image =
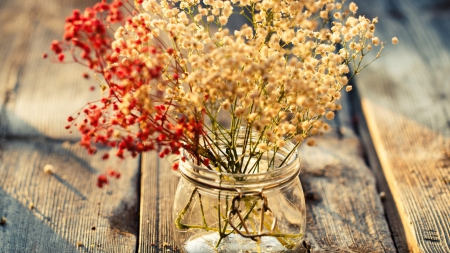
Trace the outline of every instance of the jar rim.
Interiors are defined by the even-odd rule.
[[[268,175],[280,170],[285,169],[283,168],[288,167],[294,163],[295,163],[297,159],[300,159],[298,152],[298,150],[295,152],[293,152],[287,163],[283,165],[272,170],[264,171],[266,172],[248,173],[234,173],[222,172],[206,169],[205,167],[197,165],[188,160],[184,161],[186,162],[180,161],[180,165],[182,163],[189,163],[190,166],[195,167],[196,170],[205,172],[206,173],[214,174],[218,176],[239,177],[241,177],[246,176],[244,177],[256,175],[261,176]],[[185,151],[181,150],[180,158],[181,157],[182,157]]]
[[[252,173],[229,173],[210,170],[202,166],[196,165],[190,160],[180,161],[179,168],[181,176],[190,181],[198,186],[205,188],[211,188],[217,190],[225,190],[246,189],[252,191],[258,189],[268,189],[281,187],[297,178],[300,172],[300,158],[298,149],[291,153],[287,152],[296,146],[292,143],[287,143],[287,146],[284,150],[285,154],[290,156],[285,164],[274,169],[262,172]],[[183,149],[179,157],[182,157],[185,151]]]

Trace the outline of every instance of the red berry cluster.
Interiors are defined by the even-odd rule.
[[[122,22],[125,19],[120,7],[124,5],[121,0],[114,0],[110,5],[104,0],[96,4],[91,8],[86,8],[82,14],[79,10],[74,10],[71,16],[66,18],[65,31],[63,37],[65,41],[53,41],[50,48],[58,57],[58,60],[62,62],[65,58],[63,51],[68,50],[72,55],[75,62],[81,63],[98,72],[102,72],[105,65],[105,60],[102,56],[108,55],[111,50],[111,38],[108,32],[109,25]],[[75,54],[76,49],[80,52]]]
[[[202,120],[183,116],[175,117],[168,112],[178,106],[174,102],[165,100],[163,93],[160,88],[142,95],[142,88],[155,87],[155,83],[165,86],[167,82],[178,82],[179,75],[174,71],[173,80],[166,81],[162,80],[163,63],[148,68],[147,64],[138,59],[119,58],[120,50],[126,50],[127,44],[113,50],[111,33],[107,31],[114,23],[123,24],[127,22],[132,25],[140,25],[133,23],[131,18],[126,18],[121,10],[128,9],[121,0],[115,0],[109,4],[104,0],[91,8],[86,8],[82,14],[79,10],[73,11],[72,15],[66,18],[64,41],[53,41],[50,48],[55,54],[60,62],[63,62],[67,53],[71,55],[74,61],[87,67],[98,75],[103,76],[106,85],[101,90],[107,90],[106,95],[99,101],[87,104],[85,108],[75,116],[69,116],[67,128],[76,127],[82,135],[80,143],[91,155],[97,152],[96,144],[106,145],[117,149],[116,156],[124,159],[126,150],[134,157],[140,153],[152,150],[158,150],[160,158],[170,154],[179,154],[181,147],[196,153],[194,142],[198,144],[199,136],[204,135]],[[170,48],[163,49],[145,45],[149,41],[143,38],[138,44],[149,56],[157,59],[164,54],[174,55],[174,49]],[[108,183],[108,177],[103,174],[98,177],[97,184],[99,188]],[[120,174],[107,173],[110,176],[118,178]],[[102,159],[108,159],[110,154],[103,154]],[[83,73],[84,79],[89,77],[88,73]]]
[[[120,173],[112,169],[108,169],[108,170],[107,174],[100,174],[97,178],[97,185],[100,189],[101,188],[109,183],[108,176],[112,178],[119,179],[121,175]]]

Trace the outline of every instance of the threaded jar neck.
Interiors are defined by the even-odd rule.
[[[286,186],[295,179],[296,179],[300,171],[300,158],[297,149],[295,152],[291,152],[295,145],[289,142],[282,148],[278,149],[275,155],[275,165],[279,165],[283,161],[289,156],[287,160],[280,166],[276,166],[273,168],[267,168],[268,160],[263,157],[258,161],[262,169],[257,173],[242,174],[238,173],[225,173],[211,170],[205,167],[194,164],[192,160],[188,158],[184,150],[181,155],[187,158],[179,161],[179,169],[182,176],[193,184],[200,188],[208,189],[212,191],[235,191],[238,189],[243,192],[264,191],[268,191]],[[273,155],[267,156],[272,157]]]

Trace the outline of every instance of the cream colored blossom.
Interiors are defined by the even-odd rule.
[[[333,119],[335,115],[334,112],[330,111],[328,111],[325,116],[326,116],[326,119],[331,120]]]
[[[378,46],[380,42],[378,37],[374,37],[373,39],[372,37],[372,41],[373,45]]]
[[[358,8],[358,6],[353,2],[351,2],[349,6],[349,10],[355,14]]]
[[[267,144],[268,143],[260,143],[258,144],[258,148],[261,152],[265,152],[269,150],[269,148]]]
[[[398,41],[397,37],[393,37],[392,40],[392,44],[396,45],[398,42]]]
[[[150,113],[154,108],[154,102],[151,98],[158,92],[164,93],[162,101],[173,106],[170,117],[177,118],[180,114],[191,119],[227,114],[229,120],[227,124],[239,122],[235,127],[248,127],[261,136],[260,141],[254,144],[262,153],[285,145],[290,141],[302,142],[307,139],[307,145],[314,146],[315,140],[307,137],[329,129],[329,125],[321,123],[322,118],[333,119],[336,111],[341,108],[338,102],[341,90],[350,91],[353,86],[347,85],[352,73],[348,65],[355,66],[354,73],[365,67],[362,57],[375,46],[382,45],[375,32],[378,18],[370,20],[362,16],[355,16],[358,8],[355,3],[344,3],[331,0],[304,0],[300,1],[282,0],[233,0],[229,1],[203,0],[203,6],[199,1],[187,0],[175,1],[178,5],[173,5],[171,1],[144,0],[141,8],[136,9],[138,13],[130,23],[118,28],[114,34],[112,48],[122,64],[138,60],[150,68],[162,65],[161,77],[126,94],[117,106],[124,115],[131,115],[130,104],[137,103]],[[233,32],[225,28],[231,18],[242,8],[255,9],[250,17],[254,18],[253,22]],[[132,78],[151,79],[151,70],[133,71]],[[120,87],[132,87],[134,82],[122,79]],[[155,48],[163,52],[160,57],[148,52],[149,48]],[[167,47],[175,50],[171,54],[166,53]],[[399,40],[394,37],[391,43],[396,44]],[[334,17],[334,21],[330,23],[329,17]],[[112,62],[109,67],[119,65]],[[329,22],[323,27],[322,22]]]
[[[307,145],[310,146],[316,146],[316,141],[313,139],[311,138],[307,140]]]

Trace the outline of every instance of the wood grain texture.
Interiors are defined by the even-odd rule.
[[[179,179],[179,175],[171,169],[171,161],[173,161],[173,157],[169,157],[162,159],[159,158],[156,152],[142,154],[141,173],[141,189],[140,212],[139,252],[141,253],[170,251],[171,252],[179,252],[178,246],[175,240],[173,232],[174,226],[172,215],[173,202]]]
[[[58,1],[54,0],[44,1],[19,1],[3,0],[0,5],[0,57],[2,61],[0,68],[0,124],[3,130],[7,135],[36,137],[41,136],[57,139],[75,139],[79,137],[78,133],[71,134],[63,128],[67,123],[67,117],[76,113],[88,102],[98,99],[100,90],[89,92],[90,86],[97,85],[97,81],[92,80],[86,81],[82,78],[83,68],[75,64],[58,64],[49,59],[42,59],[42,53],[50,53],[49,47],[52,40],[62,38],[65,17],[69,15],[73,8],[83,8],[97,1],[92,0],[78,1],[72,0]]]
[[[381,40],[390,41],[390,37],[397,36],[401,43],[396,47],[389,46],[385,49],[390,53],[376,62],[356,79],[360,94],[362,107],[374,145],[399,213],[405,232],[409,250],[413,252],[450,252],[450,99],[450,82],[447,75],[450,68],[449,36],[448,29],[450,23],[450,7],[447,1],[418,1],[406,0],[395,1],[360,1],[363,12],[381,18],[377,31]]]
[[[377,188],[380,193],[380,196],[385,195],[381,199],[384,207],[386,219],[389,225],[391,234],[398,252],[407,252],[409,251],[404,228],[397,208],[390,189],[383,171],[374,146],[361,108],[361,104],[359,99],[357,85],[353,92],[351,93],[353,108],[355,108],[355,114],[358,134],[364,147],[365,152],[370,168],[376,179]]]
[[[300,176],[306,195],[307,207],[307,229],[306,246],[312,252],[397,252],[388,227],[380,200],[376,190],[375,179],[363,160],[359,139],[355,136],[344,134],[344,138],[339,138],[330,134],[317,139],[318,143],[316,147],[301,147],[302,169]],[[344,133],[351,133],[350,129],[344,127]]]
[[[0,227],[0,253],[19,252],[133,252],[136,248],[138,229],[138,215],[137,182],[138,160],[129,160],[121,162],[112,159],[105,162],[100,156],[89,156],[86,151],[77,144],[34,141],[11,140],[6,143],[1,151],[0,168],[0,216],[7,218],[7,223]],[[97,175],[110,167],[115,168],[123,173],[119,180],[111,179],[107,188],[99,189],[95,184]],[[54,173],[50,175],[44,172],[43,167],[48,164],[54,166]],[[78,247],[78,241],[83,245]]]
[[[82,83],[80,66],[55,64],[48,60],[42,60],[41,55],[49,51],[50,42],[54,39],[60,38],[63,32],[64,18],[71,13],[73,8],[83,8],[96,2],[92,0],[80,1],[74,0],[22,1],[0,0],[0,56],[2,60],[0,67],[0,216],[7,218],[6,224],[0,227],[0,252],[132,252],[136,250],[138,231],[138,182],[139,160],[120,162],[115,158],[104,162],[100,156],[90,156],[77,144],[55,141],[50,139],[61,139],[66,140],[80,138],[77,134],[70,134],[64,127],[68,116],[74,113],[88,101],[92,100],[99,95],[89,91],[90,84]],[[112,180],[108,189],[98,189],[95,184],[98,174],[105,172],[109,166],[123,173],[120,180]],[[55,173],[49,176],[42,171],[46,164],[54,165]]]
[[[317,138],[318,147],[301,147],[302,171],[300,176],[305,193],[307,208],[307,233],[301,252],[397,252],[390,233],[384,214],[381,202],[376,190],[375,179],[363,161],[359,139],[348,126],[350,125],[349,111],[342,111],[339,118],[342,126],[342,139],[332,132],[324,136]],[[164,250],[177,251],[177,246],[173,237],[172,204],[178,180],[177,174],[171,171],[170,159],[159,160],[156,153],[143,154],[142,165],[141,198],[141,212],[139,252],[160,252]]]
[[[355,109],[350,99],[351,93],[343,93],[341,98],[342,110],[337,113],[335,119],[328,123],[333,126],[329,133],[317,138],[317,147],[302,146],[300,149],[302,169],[300,176],[305,193],[307,208],[307,236],[305,242],[306,252],[400,252],[394,243],[382,204],[376,186],[376,179],[365,162],[366,156],[361,145],[360,137],[353,130],[355,123]]]

